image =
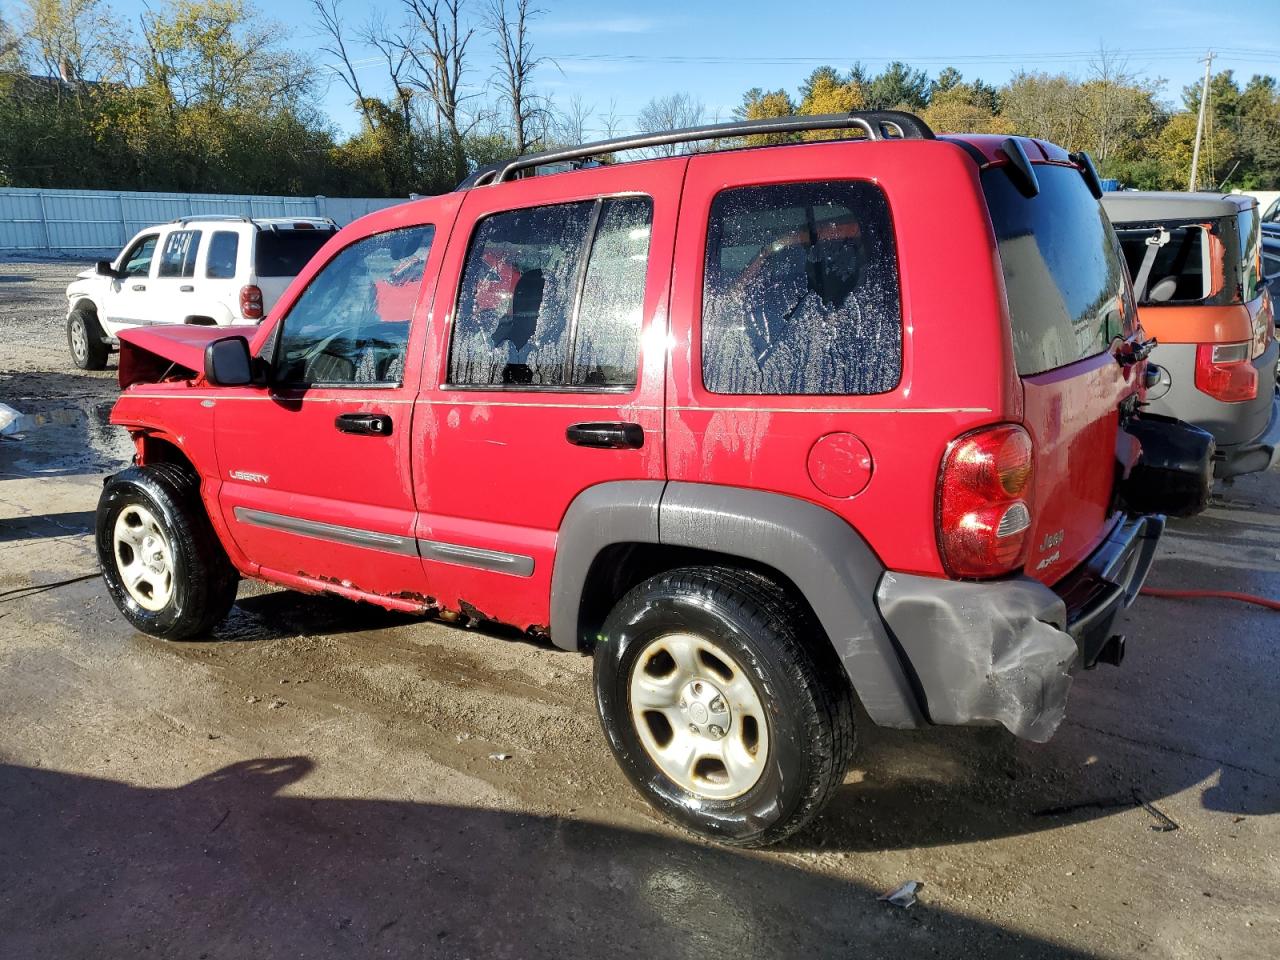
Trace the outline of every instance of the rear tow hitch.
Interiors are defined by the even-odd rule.
[[[1120,666],[1123,660],[1125,652],[1125,636],[1118,634],[1114,634],[1104,644],[1098,654],[1095,663],[1104,663],[1114,666]]]

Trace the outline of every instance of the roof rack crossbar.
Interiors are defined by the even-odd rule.
[[[791,116],[703,125],[660,132],[640,134],[522,156],[479,170],[460,184],[459,189],[505,182],[522,171],[550,164],[584,160],[619,151],[750,136],[823,130],[860,129],[868,140],[901,139],[934,139],[934,134],[925,122],[913,114],[901,111],[887,110],[804,116]]]

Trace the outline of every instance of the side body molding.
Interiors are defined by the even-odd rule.
[[[915,727],[925,722],[914,689],[875,605],[875,591],[885,568],[860,535],[841,518],[814,503],[787,496],[718,485],[680,482],[643,481],[605,484],[587,490],[573,502],[562,525],[552,582],[552,641],[571,650],[579,648],[578,612],[587,575],[598,552],[613,543],[640,542],[709,550],[754,561],[777,569],[801,591],[819,619],[871,719],[880,726]]]

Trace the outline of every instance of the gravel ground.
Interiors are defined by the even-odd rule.
[[[1280,955],[1280,654],[1280,617],[1242,604],[1141,599],[1126,616],[1127,662],[1078,677],[1066,724],[1046,746],[1016,741],[999,730],[880,731],[862,722],[857,764],[823,820],[782,850],[743,854],[696,842],[655,820],[612,764],[592,711],[589,659],[495,632],[468,630],[248,583],[212,643],[170,644],[134,633],[118,615],[94,572],[91,525],[101,478],[124,463],[131,448],[105,420],[115,393],[114,369],[86,375],[69,364],[61,292],[77,263],[0,261],[0,400],[42,421],[22,440],[0,440],[0,956],[22,958],[326,956],[533,957],[1043,957],[1268,958]],[[1222,490],[1205,516],[1172,525],[1152,579],[1158,587],[1214,586],[1280,596],[1280,476],[1272,472]],[[905,911],[875,898],[912,879],[924,882],[919,904]],[[1175,821],[1180,829],[1161,833],[1135,794]]]

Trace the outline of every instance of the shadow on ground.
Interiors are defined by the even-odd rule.
[[[11,543],[28,540],[92,534],[95,528],[95,511],[70,511],[53,514],[40,514],[11,518],[0,518],[0,543]]]
[[[877,891],[805,871],[771,859],[593,823],[422,803],[293,796],[289,789],[312,771],[307,757],[238,762],[175,789],[153,789],[39,769],[0,764],[0,858],[5,875],[0,894],[0,924],[10,957],[181,956],[195,958],[290,956],[589,957],[624,955],[672,958],[879,956],[1085,957],[1069,949],[933,908],[926,901],[906,911],[876,901]]]

